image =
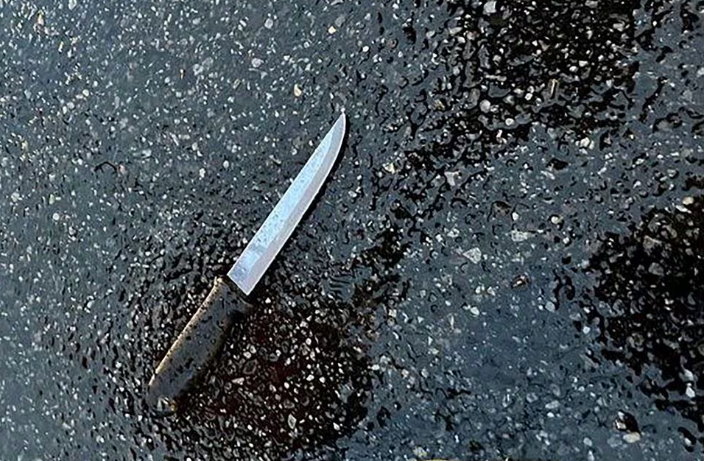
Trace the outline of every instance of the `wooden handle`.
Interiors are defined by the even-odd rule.
[[[160,415],[167,415],[174,413],[177,409],[179,399],[205,372],[210,364],[222,347],[233,326],[241,322],[252,307],[240,294],[236,286],[229,280],[218,276],[208,296],[179,335],[156,369],[148,385],[147,404]]]

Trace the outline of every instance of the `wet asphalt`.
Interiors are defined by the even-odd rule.
[[[703,5],[702,1],[466,2],[137,2],[11,2],[0,3],[0,318],[0,458],[10,460],[98,459],[485,460],[699,460],[703,449]],[[144,405],[146,382],[160,359],[203,299],[216,276],[225,273],[343,107],[350,126],[341,157],[317,201],[256,290],[257,310],[230,338],[208,377],[187,396],[185,409],[175,417],[155,418]]]

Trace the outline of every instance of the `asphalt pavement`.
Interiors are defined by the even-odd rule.
[[[273,460],[697,460],[703,453],[703,5],[701,1],[461,2],[243,1],[156,2],[63,0],[59,2],[0,1],[0,395],[0,460],[211,460],[232,459]],[[203,299],[217,274],[224,275],[342,109],[348,114],[348,133],[340,158],[322,192],[256,290],[257,309],[242,330],[233,334],[206,379],[190,392],[185,409],[173,417],[155,418],[144,403],[146,384],[157,363]]]

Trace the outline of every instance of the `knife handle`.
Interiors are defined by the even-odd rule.
[[[178,401],[185,391],[201,377],[222,347],[233,325],[241,323],[252,307],[231,281],[223,277],[217,277],[207,298],[189,321],[157,367],[148,384],[147,403],[157,414],[166,415],[174,413],[177,409]]]

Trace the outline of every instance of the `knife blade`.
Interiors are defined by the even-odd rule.
[[[240,255],[226,277],[217,277],[209,294],[181,332],[155,370],[147,386],[147,405],[159,415],[168,415],[177,411],[180,400],[184,394],[205,372],[221,348],[234,326],[242,323],[252,309],[250,294],[286,242],[317,195],[330,172],[341,149],[346,129],[346,112],[342,112],[316,149]]]
[[[290,236],[323,184],[333,165],[342,144],[345,127],[345,114],[342,113],[269,215],[230,270],[227,276],[248,296]]]

